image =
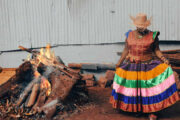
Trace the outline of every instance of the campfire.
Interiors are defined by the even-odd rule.
[[[71,111],[79,105],[88,101],[88,96],[85,83],[85,80],[82,79],[81,73],[77,70],[65,66],[63,62],[60,57],[56,57],[54,53],[51,49],[51,46],[48,44],[46,48],[42,48],[38,51],[27,49],[21,46],[18,47],[24,51],[31,53],[31,57],[28,57],[20,67],[16,70],[16,74],[13,79],[11,87],[11,91],[6,96],[1,98],[0,109],[0,117],[4,118],[20,118],[33,119],[31,118],[37,119],[43,116],[47,118],[51,118],[55,115],[63,114],[63,111]]]

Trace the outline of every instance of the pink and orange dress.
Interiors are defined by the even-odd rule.
[[[112,104],[113,108],[117,108],[129,112],[140,112],[147,113],[156,112],[168,107],[179,101],[179,97],[172,68],[158,59],[153,57],[154,52],[153,51],[154,47],[160,47],[156,43],[158,39],[159,32],[153,32],[149,31],[146,35],[141,38],[137,38],[135,31],[128,31],[126,34],[127,40],[126,38],[126,43],[129,51],[125,61],[121,64],[119,68],[116,69],[116,71],[113,84],[113,88],[112,93],[110,99],[110,103]]]

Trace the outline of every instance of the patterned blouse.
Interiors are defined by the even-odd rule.
[[[141,61],[146,61],[152,59],[154,52],[153,52],[155,47],[157,46],[158,39],[157,35],[158,36],[160,33],[157,31],[154,32],[150,31],[149,30],[147,34],[143,36],[139,36],[136,32],[136,31],[129,30],[126,34],[125,34],[127,38],[126,40],[126,44],[128,48],[128,54],[126,58],[126,60],[130,60],[132,62],[139,63]]]

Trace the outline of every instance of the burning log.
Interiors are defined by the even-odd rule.
[[[42,107],[45,103],[45,101],[47,96],[46,95],[46,91],[48,90],[44,89],[41,89],[38,97],[37,100],[36,104],[34,105],[32,109],[33,109],[35,113],[37,112],[41,112],[39,111],[40,107]]]
[[[80,77],[79,72],[76,71],[68,67],[63,64],[62,64],[59,62],[58,61],[55,57],[54,55],[53,58],[54,56],[53,60],[49,60],[51,59],[47,57],[52,55],[44,55],[44,51],[43,53],[44,50],[41,49],[41,52],[37,52],[36,50],[36,52],[28,49],[21,46],[19,46],[20,49],[28,52],[34,55],[35,57],[36,55],[38,60],[36,60],[40,62],[39,63],[41,62],[46,65],[51,65],[56,67],[60,69],[59,70],[66,74],[67,75],[72,78],[75,77],[77,77],[79,79]],[[49,47],[50,48],[48,44],[47,49],[48,53],[50,53]]]
[[[46,98],[50,95],[51,91],[51,86],[49,82],[45,77],[41,76],[40,80],[41,78],[41,82],[39,86],[38,84],[38,88],[35,89],[41,89],[40,90],[40,94],[39,95],[36,103],[33,107],[34,110],[39,112],[39,108],[43,106],[45,104]],[[37,91],[39,90],[35,90]],[[37,95],[37,92],[36,93]]]
[[[23,93],[20,95],[20,97],[16,103],[17,106],[19,106],[23,103],[21,102],[25,102],[24,101],[27,97],[31,91],[34,84],[39,82],[40,81],[39,76],[40,76],[36,71],[35,74],[37,74],[38,77],[31,81],[25,89]]]
[[[32,107],[34,104],[39,90],[39,84],[35,84],[32,89],[32,90],[28,103],[27,102],[27,107]]]
[[[46,118],[51,119],[54,114],[59,110],[63,110],[64,106],[68,110],[67,108],[72,106],[77,107],[77,102],[81,103],[83,100],[87,102],[88,100],[87,92],[85,82],[86,81],[81,79],[82,77],[79,70],[74,70],[64,65],[63,61],[59,57],[59,59],[50,51],[49,46],[45,53],[41,48],[41,52],[30,50],[20,46],[21,49],[26,51],[32,53],[33,57],[34,58],[26,60],[16,71],[16,75],[15,76],[17,80],[18,88],[16,92],[12,92],[12,96],[10,96],[11,100],[16,103],[16,108],[13,104],[10,109],[5,109],[4,114],[8,110],[9,114],[7,116],[12,113],[11,117],[17,117],[12,115],[18,115],[19,118],[28,118],[28,116],[41,116],[40,112],[45,112]],[[12,105],[8,103],[7,106]],[[90,79],[94,80],[91,76]],[[67,104],[71,104],[69,107]],[[16,97],[19,96],[19,98]],[[0,116],[1,118],[1,113]]]

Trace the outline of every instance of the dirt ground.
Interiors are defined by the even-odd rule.
[[[109,98],[111,94],[112,89],[110,88],[90,87],[92,88],[88,88],[90,97],[90,103],[81,108],[83,109],[77,113],[70,116],[65,119],[66,120],[148,120],[148,116],[147,114],[139,116],[134,115],[136,114],[122,112],[115,110],[112,108],[110,103],[109,102]],[[179,102],[174,105],[158,113],[159,119],[157,120],[180,120],[180,102]]]

